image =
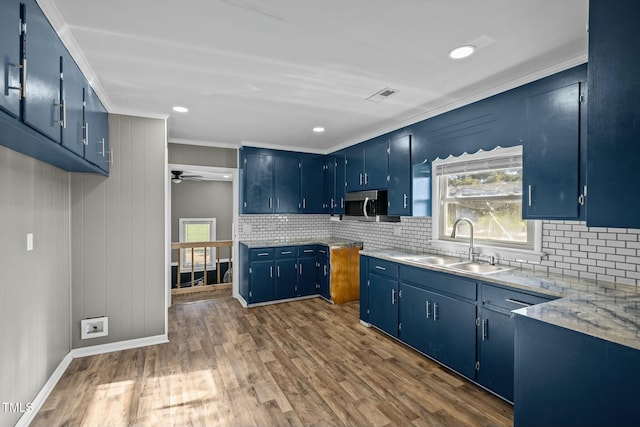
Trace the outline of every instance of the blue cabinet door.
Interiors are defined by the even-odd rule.
[[[428,292],[428,298],[432,301],[431,310],[431,316],[434,326],[434,334],[432,339],[429,343],[427,354],[465,376],[475,378],[476,346],[476,305],[435,293]]]
[[[296,157],[274,156],[275,162],[275,213],[296,213],[300,212],[300,184],[301,180],[300,169],[300,160]]]
[[[400,294],[399,321],[401,325],[399,333],[399,338],[404,342],[416,349],[426,354],[428,351],[428,344],[433,334],[434,323],[431,317],[431,312],[433,299],[429,300],[429,293],[424,290],[401,282],[399,286]]]
[[[273,300],[275,295],[274,288],[274,261],[253,261],[250,265],[250,276],[249,303],[258,303]]]
[[[298,296],[305,296],[317,294],[319,293],[316,286],[317,282],[316,269],[316,258],[313,257],[298,258]]]
[[[301,213],[323,213],[323,199],[324,193],[323,189],[324,169],[324,159],[320,156],[303,156],[301,159]]]
[[[84,131],[85,127],[84,106],[84,92],[88,84],[83,74],[69,53],[65,50],[63,53],[62,66],[63,75],[62,86],[63,113],[62,146],[66,148],[79,156],[84,157]]]
[[[345,210],[345,199],[346,177],[346,160],[345,155],[341,154],[335,156],[335,199],[334,203],[335,203],[334,213],[340,214],[344,214]]]
[[[508,400],[513,402],[514,372],[514,341],[515,327],[514,320],[507,314],[482,308],[480,318],[481,325],[478,329],[478,359],[480,363],[476,379],[479,383]]]
[[[364,322],[369,323],[369,277],[368,273],[369,269],[369,256],[360,255],[360,299],[359,303],[360,313],[360,319]]]
[[[274,170],[273,157],[269,155],[250,153],[246,153],[244,159],[243,165],[245,181],[244,184],[244,209],[245,213],[249,214],[274,213],[273,182]]]
[[[239,256],[238,263],[237,267],[240,273],[239,278],[239,293],[245,301],[245,302],[249,302],[250,279],[251,275],[250,273],[249,252],[248,246],[244,244],[239,244]]]
[[[365,144],[364,189],[386,189],[388,185],[387,177],[388,175],[388,142],[386,137],[379,137]]]
[[[640,110],[637,105],[640,94],[640,81],[637,76],[640,68],[640,56],[629,53],[625,46],[629,40],[636,40],[638,32],[638,16],[640,5],[632,0],[609,2],[602,0],[590,0],[589,4],[588,121],[587,156],[588,205],[586,215],[587,225],[630,228],[640,228],[640,202],[632,191],[638,179],[638,159],[640,155]]]
[[[576,83],[571,85],[533,96],[527,99],[528,125],[528,137],[523,148],[523,194],[523,218],[532,219],[579,219],[580,173],[580,84]]]
[[[323,209],[325,213],[333,214],[335,211],[335,206],[336,178],[335,174],[336,170],[336,159],[332,156],[327,156],[325,160],[324,169],[324,186]]]
[[[318,265],[319,265],[318,273],[319,291],[320,295],[325,298],[329,300],[331,299],[330,288],[330,267],[329,258],[319,257]]]
[[[295,258],[291,259],[275,260],[275,299],[281,299],[292,298],[297,295],[297,264]]]
[[[345,154],[346,158],[345,165],[345,173],[346,191],[350,192],[362,190],[364,187],[364,150],[361,145],[357,145],[346,150]]]
[[[23,116],[24,122],[31,127],[59,144],[61,137],[61,110],[60,102],[61,80],[61,52],[62,46],[55,32],[47,19],[34,0],[28,0],[25,6],[25,17],[27,28],[25,47],[25,60],[28,65],[26,72],[26,85]]]
[[[84,92],[85,108],[84,114],[85,118],[85,158],[105,171],[109,172],[109,164],[111,153],[109,148],[108,129],[108,115],[103,105],[97,95],[89,85],[87,85]]]
[[[398,284],[397,280],[389,279],[373,274],[369,274],[369,322],[389,334],[396,337],[398,336]]]
[[[21,33],[19,30],[19,25],[21,18],[20,10],[21,8],[19,0],[3,0],[0,4],[0,54],[2,58],[2,74],[0,77],[0,109],[16,117],[20,115],[21,73],[21,51],[20,47],[21,41]]]
[[[411,136],[408,135],[397,138],[391,139],[389,143],[389,171],[388,194],[388,215],[410,216],[412,203],[411,198],[411,161],[410,157],[411,143]]]

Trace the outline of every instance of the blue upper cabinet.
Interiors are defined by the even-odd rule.
[[[307,155],[301,157],[301,213],[323,213],[324,209],[323,199],[324,194],[323,190],[325,171],[325,159],[321,156]]]
[[[640,4],[632,0],[609,2],[602,0],[589,0],[589,80],[588,84],[589,102],[589,114],[587,148],[587,174],[588,188],[586,221],[588,226],[598,226],[640,228],[640,201],[630,191],[637,180],[640,149],[638,142],[640,138],[640,81],[637,76],[640,65],[640,56],[630,53],[625,46],[632,40],[637,40],[638,15],[640,11]]]
[[[275,185],[274,189],[275,195],[274,212],[279,213],[297,213],[300,209],[300,192],[301,188],[300,177],[301,166],[298,157],[280,156],[274,156],[275,162]]]
[[[245,153],[242,167],[244,171],[244,200],[243,207],[244,213],[251,214],[272,213],[274,204],[273,187],[274,165],[273,159],[271,155],[256,153]]]
[[[23,119],[26,124],[54,141],[59,143],[61,139],[61,129],[63,110],[61,103],[61,57],[62,47],[56,33],[45,16],[33,0],[27,2],[25,6],[25,19],[27,27],[25,41],[25,62],[28,66],[25,71],[26,81]]]
[[[528,135],[523,148],[523,218],[532,219],[580,219],[579,205],[585,198],[581,195],[580,178],[580,83],[575,83],[568,86],[534,95],[527,99],[527,113]]]
[[[2,53],[2,75],[0,79],[0,109],[17,118],[20,113],[21,79],[22,70],[21,65],[21,39],[22,35],[19,29],[21,20],[19,0],[2,0],[0,3],[0,53]]]
[[[84,114],[84,92],[88,84],[83,74],[69,53],[65,51],[63,54],[62,65],[63,74],[62,89],[63,119],[62,134],[62,146],[66,148],[79,156],[84,156],[85,127]]]
[[[103,105],[90,86],[86,86],[84,94],[84,110],[85,126],[84,130],[85,158],[103,170],[108,172],[110,159],[112,154],[109,148],[108,131],[108,115]]]
[[[357,145],[346,150],[346,191],[350,192],[354,191],[376,189],[387,189],[388,161],[388,141],[385,135]]]
[[[327,156],[325,160],[325,182],[324,180],[325,189],[324,212],[334,214],[340,214],[344,213],[345,181],[345,158],[344,154],[334,154],[336,155]]]
[[[389,178],[388,187],[388,215],[408,216],[411,215],[412,202],[411,199],[411,162],[410,158],[411,140],[411,136],[407,135],[391,139],[389,143],[389,167],[388,174]]]

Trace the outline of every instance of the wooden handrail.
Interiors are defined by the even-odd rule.
[[[178,259],[176,288],[181,289],[181,250],[186,249],[191,249],[191,287],[194,287],[195,276],[194,248],[204,248],[204,262],[203,266],[205,287],[208,281],[207,278],[207,252],[206,248],[217,247],[215,248],[229,247],[228,268],[230,282],[232,279],[232,250],[233,240],[222,240],[220,241],[192,242],[171,242],[171,250],[179,250]],[[221,284],[220,265],[220,251],[216,250],[216,262],[217,284]]]

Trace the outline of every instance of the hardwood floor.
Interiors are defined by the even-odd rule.
[[[170,343],[166,344],[76,359],[71,364],[33,422],[31,426],[213,426],[217,425],[248,426],[409,426],[512,426],[512,407],[506,403],[408,348],[358,323],[358,301],[336,306],[317,298],[244,310],[237,301],[228,297],[171,306],[169,311]]]

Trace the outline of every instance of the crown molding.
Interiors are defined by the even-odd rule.
[[[240,146],[240,144],[226,143],[210,141],[192,140],[188,139],[174,138],[169,138],[167,143],[174,144],[188,145],[218,148],[238,149]]]
[[[327,154],[331,151],[324,149],[318,149],[310,147],[302,147],[292,146],[273,144],[251,141],[244,141],[240,141],[242,146],[248,146],[252,147],[269,149],[290,151],[307,153],[316,154]]]

